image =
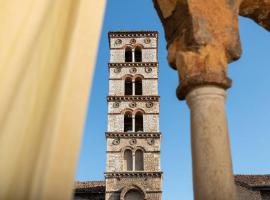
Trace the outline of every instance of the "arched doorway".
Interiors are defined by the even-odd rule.
[[[124,200],[144,200],[144,196],[143,193],[138,190],[134,189],[132,189],[128,191],[125,195]]]

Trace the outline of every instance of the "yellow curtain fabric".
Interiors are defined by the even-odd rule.
[[[91,79],[93,72],[98,41],[102,23],[103,12],[105,7],[105,0],[0,0],[0,199],[10,200],[23,199],[41,200],[62,199],[70,199],[72,194],[73,180],[83,127]]]

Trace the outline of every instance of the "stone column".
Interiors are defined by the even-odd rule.
[[[193,169],[194,195],[196,200],[231,200],[236,199],[235,187],[234,182],[232,170],[232,165],[230,153],[230,148],[227,125],[225,107],[226,94],[225,89],[214,86],[202,86],[192,90],[186,97],[187,102],[190,108],[191,114],[191,135],[192,153]]]
[[[235,187],[232,170],[232,166],[225,108],[225,98],[226,94],[225,90],[231,87],[231,80],[227,75],[227,65],[241,57],[241,46],[239,38],[238,23],[239,0],[209,0],[205,1],[197,0],[153,0],[155,7],[164,27],[168,51],[168,61],[171,67],[177,70],[179,77],[180,83],[177,90],[177,95],[180,100],[187,100],[189,106],[191,111],[191,126],[194,196],[196,200],[235,200],[236,196]]]

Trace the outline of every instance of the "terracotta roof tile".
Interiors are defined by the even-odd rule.
[[[105,191],[105,181],[83,181],[85,182],[76,181],[74,186],[75,186],[76,193],[84,192],[97,193],[104,193]]]
[[[269,186],[270,188],[270,174],[265,174],[267,175],[235,175],[235,180],[236,184],[246,187],[260,187]]]

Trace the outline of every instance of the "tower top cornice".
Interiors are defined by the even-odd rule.
[[[158,35],[158,31],[112,31],[108,32],[108,38],[119,37],[131,38],[142,37],[156,37],[157,39]]]

